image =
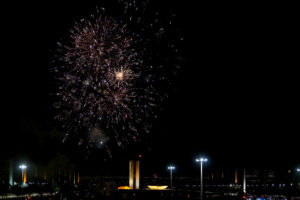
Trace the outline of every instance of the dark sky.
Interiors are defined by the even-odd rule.
[[[299,132],[299,76],[296,68],[299,66],[296,39],[293,26],[294,12],[289,9],[293,6],[261,5],[198,4],[189,2],[175,2],[166,1],[160,9],[172,7],[178,15],[178,26],[185,39],[182,49],[185,62],[175,84],[176,92],[172,92],[148,142],[151,152],[144,152],[143,159],[150,166],[146,170],[158,171],[169,162],[177,163],[182,172],[195,168],[194,158],[202,152],[209,156],[211,166],[219,167],[226,166],[250,166],[259,167],[264,166],[281,168],[299,163],[299,146],[297,136]],[[2,36],[4,53],[1,67],[2,105],[1,157],[5,158],[20,154],[21,151],[36,162],[45,162],[63,148],[56,141],[56,135],[51,132],[52,121],[50,100],[51,78],[49,71],[49,60],[57,40],[63,36],[74,21],[92,12],[102,1],[92,1],[88,3],[52,3],[34,4],[19,3],[4,6]],[[117,162],[122,155],[116,155],[113,162]],[[38,156],[36,152],[43,152],[44,157]]]

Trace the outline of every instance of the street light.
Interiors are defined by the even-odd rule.
[[[171,185],[170,189],[172,190],[172,173],[174,169],[175,171],[175,166],[168,166],[168,170],[170,170],[170,180],[171,184],[169,185]]]
[[[23,164],[18,167],[22,170],[22,184],[25,184],[24,177],[24,171],[27,167],[27,166]]]
[[[300,168],[297,168],[296,171],[299,172],[300,172]]]
[[[202,200],[203,198],[203,162],[207,162],[209,160],[206,158],[200,157],[202,158],[196,159],[196,162],[200,162],[200,199]]]

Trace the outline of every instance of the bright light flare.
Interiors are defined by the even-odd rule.
[[[27,167],[27,166],[23,164],[18,167],[21,169],[26,169]]]
[[[206,158],[200,158],[195,160],[197,161],[195,162],[207,162],[209,160]]]
[[[168,166],[169,171],[170,170],[174,170],[175,168],[175,166]]]
[[[116,79],[120,81],[124,80],[123,79],[123,75],[124,76],[123,72],[116,72]]]

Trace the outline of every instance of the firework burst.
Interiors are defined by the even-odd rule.
[[[56,117],[62,124],[67,133],[65,139],[72,135],[82,137],[82,133],[88,132],[88,144],[94,146],[103,146],[108,140],[113,141],[122,146],[139,140],[149,133],[152,123],[156,116],[160,101],[167,95],[160,88],[168,78],[165,72],[173,65],[164,61],[171,59],[160,55],[158,49],[152,48],[153,44],[157,43],[166,29],[160,24],[145,23],[141,19],[142,14],[140,10],[145,11],[145,6],[141,7],[134,2],[119,1],[124,7],[124,14],[123,18],[110,16],[98,10],[96,16],[92,15],[77,22],[71,30],[69,36],[59,43],[52,69],[54,73],[56,82],[56,99],[55,108],[59,111]],[[175,50],[169,41],[164,45]]]
[[[123,86],[126,87],[130,86],[132,82],[132,78],[133,79],[138,75],[134,73],[130,68],[121,67],[119,68],[111,68],[109,69],[107,74],[107,78],[109,82],[113,87],[118,88]]]

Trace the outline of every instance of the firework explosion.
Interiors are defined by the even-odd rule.
[[[141,18],[146,9],[145,4],[137,5],[134,1],[130,3],[123,1],[119,1],[124,8],[122,17],[112,16],[98,10],[96,16],[92,15],[77,22],[71,30],[68,38],[58,44],[57,54],[52,69],[54,73],[57,86],[55,108],[59,111],[55,118],[61,122],[66,133],[65,141],[71,134],[79,138],[79,144],[86,144],[97,147],[104,146],[110,140],[116,143],[120,146],[139,141],[150,132],[151,124],[156,117],[159,105],[166,95],[162,85],[168,82],[168,76],[165,72],[174,66],[165,60],[171,60],[161,52],[169,48],[174,52],[178,51],[171,42],[165,42],[166,49],[155,48],[155,44],[160,43],[160,39],[167,28],[155,19],[155,23],[144,22]]]

